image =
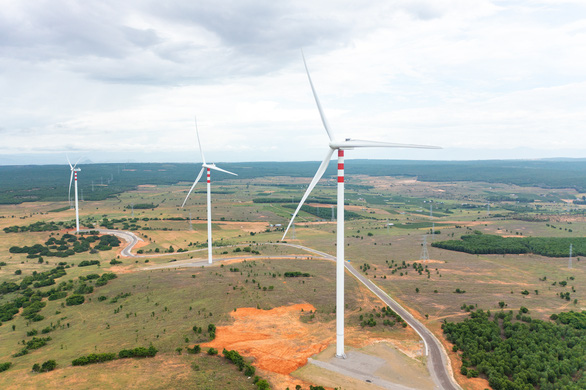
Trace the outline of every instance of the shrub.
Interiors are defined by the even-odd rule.
[[[49,301],[52,301],[64,298],[67,296],[67,292],[65,291],[58,291],[60,292],[56,292],[50,295],[48,298]]]
[[[57,364],[55,360],[49,360],[42,363],[40,372],[48,372],[53,370],[56,368]]]
[[[251,366],[253,365],[246,364],[245,367],[244,371],[244,375],[251,377],[252,376],[255,374],[255,367]]]
[[[118,353],[119,358],[142,357],[154,357],[158,351],[155,347],[151,345],[149,348],[142,347],[138,347],[130,350],[122,350]]]
[[[80,366],[108,361],[116,359],[116,353],[101,353],[99,354],[92,354],[75,359],[71,362],[73,366]]]
[[[12,363],[10,362],[0,363],[0,372],[2,372],[8,370],[12,365]]]
[[[72,295],[66,298],[66,305],[68,306],[79,305],[84,303],[85,299],[86,298],[82,295]]]
[[[218,354],[218,350],[214,348],[210,348],[207,350],[207,354],[210,355],[216,355]]]
[[[201,352],[201,346],[197,344],[192,348],[187,347],[186,349],[188,353],[192,354],[196,354]]]

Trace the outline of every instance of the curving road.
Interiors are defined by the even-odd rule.
[[[456,383],[453,377],[449,360],[446,353],[438,339],[420,322],[416,319],[404,308],[386,293],[358,271],[347,260],[345,268],[388,306],[402,317],[421,337],[425,345],[425,352],[428,359],[428,368],[433,380],[440,389],[449,390],[461,390],[460,386]],[[112,234],[124,239],[128,244],[120,253],[126,257],[138,257],[130,252],[138,242],[143,240],[130,232],[102,229],[93,229],[105,234]],[[317,255],[322,259],[336,261],[336,257],[327,253],[297,244],[281,243],[267,243],[267,245],[280,245],[300,249]],[[144,268],[149,269],[208,266],[207,260],[203,260],[184,263],[169,264],[164,266]],[[300,256],[261,256],[257,257],[241,256],[218,259],[217,261],[223,261],[249,259],[262,259],[287,258],[296,259]]]
[[[361,282],[380,299],[403,318],[419,335],[424,342],[426,353],[428,357],[428,368],[434,381],[441,389],[452,390],[461,390],[461,388],[455,381],[451,373],[451,367],[447,355],[438,339],[423,324],[413,317],[410,313],[394,300],[386,293],[358,271],[349,262],[345,262],[345,267],[349,272]],[[333,261],[336,261],[335,256],[310,248],[295,244],[279,243],[278,245],[288,246],[300,249],[316,254]]]
[[[81,229],[78,231],[83,232],[97,231],[101,234],[107,234],[116,236],[123,239],[129,244],[121,250],[121,255],[125,257],[138,257],[131,252],[131,251],[138,242],[143,240],[137,236],[133,233],[127,231],[123,231],[107,229]]]

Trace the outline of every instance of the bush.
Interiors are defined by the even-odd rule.
[[[12,365],[12,363],[10,362],[0,363],[0,372],[2,372],[8,370]]]
[[[229,350],[223,349],[223,354],[226,358],[227,359],[233,363],[241,370],[243,369],[245,364],[243,358],[237,351],[233,350],[227,351]]]
[[[213,356],[213,355],[217,355],[218,354],[218,350],[214,348],[210,348],[207,350],[207,354]]]
[[[151,345],[149,348],[142,347],[138,347],[130,350],[121,350],[118,354],[119,358],[143,357],[154,357],[158,351],[155,347]]]
[[[116,353],[101,353],[99,354],[92,354],[78,358],[72,361],[72,366],[80,366],[108,361],[116,359]]]
[[[188,353],[192,354],[196,354],[201,352],[201,346],[197,344],[192,348],[187,347],[186,349]]]
[[[56,368],[57,364],[55,360],[49,360],[42,363],[41,367],[40,372],[48,372],[53,370]]]
[[[244,371],[244,375],[248,376],[249,377],[253,376],[255,373],[255,367],[251,366],[253,365],[246,364],[245,367]]]
[[[82,267],[94,265],[100,265],[100,261],[96,260],[90,260],[92,261],[84,260],[78,264],[78,267]]]
[[[72,295],[66,298],[66,305],[68,306],[79,305],[84,303],[85,299],[86,298],[82,295]]]
[[[59,291],[61,292],[56,292],[50,295],[48,299],[50,301],[52,301],[64,298],[67,296],[67,292],[65,291]]]

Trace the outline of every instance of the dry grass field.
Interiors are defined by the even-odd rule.
[[[143,252],[139,258],[120,258],[118,249],[94,253],[84,252],[64,259],[46,258],[43,264],[22,254],[8,253],[11,246],[35,245],[67,232],[0,233],[0,260],[7,264],[0,268],[0,282],[19,282],[24,276],[53,269],[61,260],[71,266],[57,283],[94,273],[115,272],[119,277],[89,293],[83,306],[62,306],[63,300],[48,301],[40,313],[46,318],[33,323],[18,315],[0,325],[0,363],[11,361],[14,366],[0,374],[2,388],[66,387],[87,388],[255,388],[251,381],[220,356],[188,355],[185,348],[198,344],[208,347],[236,349],[257,367],[257,374],[268,379],[277,388],[323,384],[323,370],[306,367],[295,373],[309,356],[327,353],[335,338],[335,263],[316,259],[298,249],[269,244],[280,240],[288,220],[291,210],[278,203],[252,203],[257,197],[300,198],[308,179],[264,178],[213,186],[213,227],[215,260],[243,255],[235,250],[249,246],[260,253],[244,261],[232,261],[210,267],[148,269],[155,266],[181,264],[186,260],[206,259],[205,195],[199,187],[182,210],[180,206],[189,186],[146,186],[100,202],[81,202],[82,224],[131,218],[130,204],[151,203],[159,206],[152,209],[135,209],[136,234],[145,241],[137,248]],[[504,302],[506,311],[527,307],[534,318],[546,319],[555,312],[586,309],[586,259],[574,259],[573,268],[568,270],[568,259],[528,255],[473,255],[430,247],[432,240],[456,239],[473,231],[509,236],[583,237],[586,233],[586,221],[576,205],[571,213],[560,199],[573,199],[578,195],[573,189],[557,190],[482,183],[425,183],[399,178],[351,176],[348,184],[369,188],[347,189],[348,209],[365,218],[346,222],[346,257],[380,286],[442,338],[440,326],[444,320],[458,321],[468,316],[462,305],[500,311],[499,302]],[[393,366],[400,372],[402,361],[423,364],[417,337],[411,330],[391,326],[361,327],[360,317],[380,310],[381,303],[348,275],[346,279],[346,320],[349,346],[385,356],[392,352],[371,346],[383,340],[402,351]],[[39,203],[0,206],[0,229],[42,221],[72,222],[75,211],[49,212],[65,206],[67,202]],[[335,254],[336,224],[301,211],[293,240],[290,232],[286,241]],[[124,360],[73,368],[70,361],[85,354],[108,352],[153,344],[160,352],[154,359]],[[489,215],[485,199],[487,193],[534,195],[544,200],[527,205],[542,220],[526,221],[515,219],[514,202],[492,202]],[[30,337],[27,332],[53,326],[48,344],[21,357],[12,357]],[[47,373],[32,373],[31,366],[49,359],[57,360],[57,370]],[[217,326],[217,338],[212,341],[191,329],[194,325],[206,328],[210,323]],[[312,196],[335,200],[335,187],[319,185]],[[421,262],[422,238],[427,234],[429,261]],[[284,278],[285,271],[309,272],[312,276],[305,278]],[[479,381],[458,377],[465,388],[478,388]],[[76,267],[83,260],[100,260],[100,266]],[[16,292],[0,296],[0,306],[16,297]],[[429,217],[429,200],[434,202],[434,218]],[[561,293],[571,291],[570,302],[560,298]],[[439,234],[429,235],[432,221]],[[273,184],[301,184],[297,187],[281,187]],[[420,274],[413,264],[420,263],[425,271]],[[123,229],[123,221],[113,224],[117,229]],[[257,256],[271,256],[275,259],[253,259]],[[115,259],[123,263],[111,266],[110,260]]]

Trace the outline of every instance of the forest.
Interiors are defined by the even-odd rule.
[[[422,181],[479,181],[551,188],[574,188],[579,191],[586,192],[586,177],[582,174],[586,168],[586,160],[579,159],[553,160],[538,160],[445,161],[371,160],[348,160],[346,166],[346,175],[363,174],[374,176],[403,176],[416,177]],[[126,163],[122,164],[80,164],[79,182],[80,196],[85,200],[102,200],[125,191],[136,189],[140,184],[171,185],[181,182],[191,183],[195,172],[200,168],[197,164],[175,163]],[[23,166],[0,166],[0,204],[15,204],[34,201],[61,201],[68,198],[70,171],[68,165]],[[313,177],[318,166],[319,162],[248,162],[244,163],[224,163],[225,168],[238,174],[238,180],[247,180],[262,177],[282,176],[301,177]],[[325,173],[325,178],[336,175],[336,162],[332,161]],[[233,177],[221,173],[214,176],[213,181],[222,181]],[[350,189],[354,184],[348,183]]]
[[[496,235],[484,234],[477,231],[473,234],[461,236],[461,240],[450,240],[433,242],[432,246],[438,248],[474,254],[519,254],[530,253],[550,257],[569,257],[570,245],[572,243],[572,251],[573,255],[580,256],[586,255],[586,237],[577,237],[573,238],[565,237],[504,237]]]
[[[548,321],[534,320],[522,309],[516,317],[521,321],[513,320],[513,312],[500,311],[493,314],[480,310],[472,311],[469,318],[460,323],[444,322],[442,329],[447,338],[453,345],[453,350],[461,352],[462,366],[461,373],[470,377],[485,377],[494,390],[515,390],[538,389],[542,390],[565,389],[586,389],[586,377],[584,373],[586,362],[583,358],[586,347],[586,330],[573,324],[586,322],[586,311],[579,313],[562,313],[553,316],[557,321]],[[564,322],[560,319],[569,317],[577,320]]]

